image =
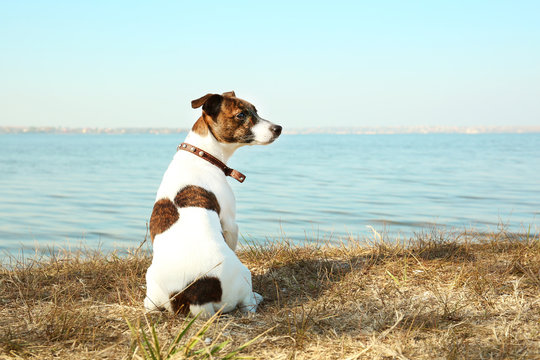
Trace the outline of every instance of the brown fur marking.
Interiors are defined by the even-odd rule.
[[[164,198],[157,201],[154,205],[150,220],[150,225],[149,225],[151,240],[154,241],[155,236],[162,233],[171,227],[179,218],[178,210],[171,200]]]
[[[213,192],[208,191],[201,187],[192,185],[190,185],[181,189],[177,194],[175,198],[175,203],[179,208],[190,207],[199,207],[204,208],[215,211],[219,216],[220,210],[220,206],[218,201],[216,197]]]
[[[212,117],[204,113],[203,114],[211,132],[219,142],[228,143],[248,143],[253,140],[253,136],[251,129],[258,121],[256,114],[256,110],[254,106],[246,101],[235,97],[224,97],[221,106],[221,110],[216,116]],[[236,115],[242,112],[247,116],[242,120],[237,119]]]
[[[193,108],[197,108],[203,106],[203,114],[194,125],[192,130],[201,136],[205,136],[210,132],[219,142],[226,143],[250,143],[254,138],[251,129],[258,121],[257,111],[255,106],[244,100],[237,98],[233,90],[220,95],[216,94],[207,94],[202,97],[191,102]],[[236,117],[241,111],[246,115],[242,120]]]
[[[192,132],[193,131],[201,136],[206,136],[208,133],[208,125],[205,121],[202,116],[195,122],[195,123],[192,128]]]
[[[186,315],[188,314],[190,305],[202,305],[211,302],[220,302],[222,295],[222,289],[220,280],[215,277],[207,277],[205,276],[194,281],[186,288],[182,291],[178,293],[174,293],[170,295],[171,306],[175,314],[180,313]]]

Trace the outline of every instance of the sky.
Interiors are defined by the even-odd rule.
[[[190,101],[206,94],[234,90],[237,96],[255,104],[261,116],[287,128],[401,126],[540,126],[540,1],[295,1],[65,1],[28,1],[0,1],[0,126],[135,127],[190,127],[201,112],[190,108]]]

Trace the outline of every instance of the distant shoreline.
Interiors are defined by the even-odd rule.
[[[304,134],[349,134],[366,135],[389,134],[515,134],[540,133],[540,126],[474,126],[470,127],[448,126],[394,126],[392,127],[331,127],[309,128],[295,128],[285,129],[284,133],[289,135]],[[157,134],[170,134],[185,133],[190,130],[187,128],[111,128],[87,127],[80,128],[72,127],[31,126],[0,126],[0,134],[17,134],[34,133],[43,134]]]

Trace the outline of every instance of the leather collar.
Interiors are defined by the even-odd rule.
[[[228,167],[221,161],[212,155],[201,149],[195,146],[191,145],[187,143],[182,143],[177,147],[177,151],[182,150],[192,153],[209,162],[223,171],[226,176],[230,176],[235,179],[241,183],[245,180],[246,176],[238,171]]]

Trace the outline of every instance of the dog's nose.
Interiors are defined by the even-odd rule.
[[[280,135],[282,131],[282,127],[278,125],[273,125],[271,128],[272,134],[273,132],[275,136],[279,136]]]

